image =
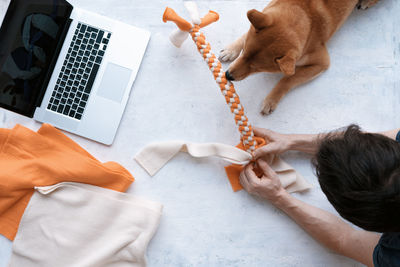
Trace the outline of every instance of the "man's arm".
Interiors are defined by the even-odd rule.
[[[375,233],[354,229],[348,224],[335,215],[323,210],[305,203],[291,196],[282,186],[279,179],[274,171],[270,168],[266,162],[262,160],[257,160],[259,167],[263,170],[264,174],[261,178],[257,177],[253,170],[254,166],[250,165],[246,166],[245,170],[241,172],[240,179],[241,183],[246,190],[250,193],[259,196],[268,200],[274,205],[283,211],[316,240],[328,248],[339,254],[349,257],[369,266],[373,266],[373,251],[379,240],[380,235]]]
[[[261,137],[265,139],[268,145],[265,146],[258,149],[254,152],[254,156],[256,159],[264,156],[268,154],[280,154],[289,150],[294,150],[304,152],[310,154],[314,154],[317,152],[319,145],[319,140],[321,140],[330,133],[312,134],[283,134],[279,133],[266,129],[259,128],[255,128],[254,131],[255,135]],[[396,136],[400,129],[400,128],[392,130],[378,133],[388,137],[394,140],[396,139]]]
[[[338,217],[328,212],[301,201],[293,197],[285,191],[285,192],[274,205],[279,208],[292,218],[300,226],[315,239],[323,245],[337,253],[351,258],[368,266],[373,266],[373,251],[379,240],[380,235],[375,233],[362,230],[357,230],[353,228],[347,223]]]

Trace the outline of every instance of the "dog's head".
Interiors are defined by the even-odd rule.
[[[241,80],[253,73],[262,72],[282,72],[286,75],[293,75],[295,72],[295,67],[298,56],[298,50],[297,37],[293,30],[284,18],[272,12],[267,13],[263,13],[253,9],[247,12],[247,16],[252,25],[247,35],[241,55],[232,63],[226,74],[229,80]]]

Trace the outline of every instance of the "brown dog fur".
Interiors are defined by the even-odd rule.
[[[252,73],[263,72],[281,72],[285,75],[276,85],[264,100],[261,113],[268,114],[274,111],[282,97],[291,89],[314,78],[329,67],[330,61],[326,43],[344,22],[356,6],[364,9],[376,3],[379,0],[272,0],[262,12],[255,10],[248,11],[247,16],[251,24],[250,30],[237,40],[222,50],[219,58],[222,62],[237,59],[232,63],[227,72],[227,77],[233,80],[242,80]]]

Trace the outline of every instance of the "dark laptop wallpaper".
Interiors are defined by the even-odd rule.
[[[61,0],[12,0],[10,4],[0,30],[0,106],[7,109],[32,117],[38,100],[42,97],[47,83],[45,82],[46,74],[52,71],[51,64],[58,55],[56,48],[59,48],[60,38],[73,7],[65,1]]]

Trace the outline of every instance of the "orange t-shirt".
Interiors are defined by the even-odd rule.
[[[51,125],[43,124],[37,133],[20,125],[16,125],[13,129],[0,129],[0,234],[11,240],[15,238],[20,220],[36,186],[46,186],[67,181],[85,183],[124,192],[134,180],[132,175],[118,163],[112,162],[101,163],[77,144]]]

